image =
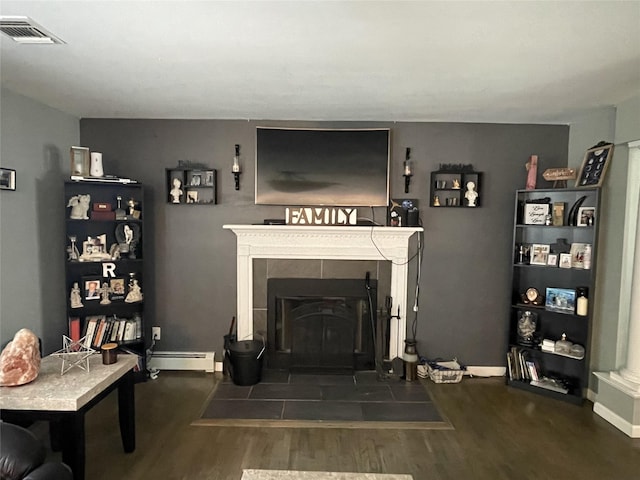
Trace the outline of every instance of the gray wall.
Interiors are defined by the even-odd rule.
[[[149,191],[149,201],[144,212],[148,232],[153,232],[146,253],[149,270],[146,297],[152,305],[146,319],[147,326],[158,325],[164,329],[159,350],[221,350],[223,337],[235,312],[236,271],[234,234],[221,228],[226,223],[250,224],[284,216],[282,207],[257,206],[253,204],[255,126],[266,125],[345,127],[390,127],[392,131],[391,193],[394,198],[419,198],[425,231],[425,246],[418,329],[418,344],[421,354],[431,357],[457,357],[463,362],[473,365],[503,365],[510,297],[511,246],[514,190],[525,187],[525,164],[530,154],[540,155],[539,171],[567,164],[569,130],[567,126],[433,123],[337,123],[327,122],[223,121],[83,119],[80,124],[82,145],[103,153],[106,173],[132,177],[144,183]],[[470,163],[485,174],[482,187],[482,207],[477,209],[428,208],[429,173],[441,163]],[[215,206],[170,205],[166,203],[165,168],[176,166],[178,160],[190,160],[204,163],[218,170],[219,204]],[[402,163],[405,147],[411,147],[416,170],[409,195],[403,193]],[[231,167],[235,143],[241,144],[242,175],[240,192],[234,191]],[[385,209],[375,209],[376,220],[384,221]],[[550,186],[540,177],[538,187]]]
[[[615,360],[615,349],[617,334],[617,318],[620,282],[622,243],[622,226],[624,222],[624,203],[626,184],[626,165],[624,148],[616,145],[612,163],[610,164],[601,194],[601,207],[598,249],[598,267],[594,305],[591,350],[591,370],[599,370],[604,366],[612,367]],[[614,142],[615,133],[616,110],[613,106],[590,111],[576,117],[571,121],[569,143],[569,166],[579,170],[583,162],[586,150],[592,147],[600,141]]]
[[[593,320],[591,363],[591,371],[605,371],[614,370],[619,367],[617,361],[620,326],[618,325],[619,317],[622,256],[628,164],[628,149],[625,142],[640,139],[640,94],[623,102],[615,108],[609,107],[591,111],[575,118],[570,125],[569,154],[569,166],[580,168],[586,150],[601,140],[615,142],[614,156],[608,170],[602,190],[601,223],[598,254],[597,290]],[[591,379],[590,384],[594,385],[595,381]]]
[[[4,344],[21,328],[29,328],[42,338],[44,352],[49,353],[62,347],[61,335],[67,331],[65,309],[64,272],[65,246],[63,217],[65,213],[63,187],[64,176],[69,174],[69,147],[79,143],[79,120],[71,116],[2,88],[0,95],[1,109],[1,132],[0,166],[17,170],[17,188],[16,192],[0,191],[0,344]]]

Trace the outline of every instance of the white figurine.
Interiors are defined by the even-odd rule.
[[[83,305],[81,299],[81,294],[79,286],[77,282],[76,281],[73,285],[70,296],[70,302],[71,308],[79,308],[83,307]]]
[[[183,192],[180,187],[181,187],[181,183],[180,179],[174,177],[173,182],[173,187],[170,192],[170,194],[172,198],[172,203],[180,203],[180,198],[183,194]]]
[[[471,181],[469,181],[466,186],[467,186],[467,190],[465,194],[465,198],[467,199],[467,206],[471,207],[475,207],[478,194],[475,190],[475,183]]]
[[[129,286],[129,291],[125,299],[125,303],[131,303],[138,302],[143,300],[143,295],[140,287],[137,280],[134,278]]]
[[[89,193],[84,195],[77,195],[70,198],[67,207],[71,207],[70,219],[77,219],[84,220],[89,219],[88,214],[90,203],[90,197]]]
[[[107,305],[111,303],[111,300],[109,299],[109,295],[112,291],[107,282],[104,282],[100,290],[101,299],[100,304],[103,305]]]

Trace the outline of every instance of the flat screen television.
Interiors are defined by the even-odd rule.
[[[313,129],[257,127],[256,152],[256,185],[255,204],[309,206],[388,206],[389,192],[390,129]]]

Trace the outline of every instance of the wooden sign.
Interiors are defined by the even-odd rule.
[[[552,181],[569,180],[576,178],[576,170],[572,168],[552,168],[544,171],[543,174],[543,178],[548,181]]]
[[[335,207],[287,207],[285,210],[285,218],[286,224],[295,225],[357,225],[357,208]]]

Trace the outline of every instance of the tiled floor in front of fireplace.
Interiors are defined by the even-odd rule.
[[[206,424],[218,420],[228,420],[255,421],[268,421],[291,424],[290,426],[320,425],[329,426],[342,426],[350,428],[365,428],[369,426],[394,425],[407,428],[450,428],[432,401],[423,380],[412,382],[395,379],[379,381],[375,372],[357,372],[353,375],[334,375],[296,374],[280,371],[266,370],[258,384],[251,386],[237,386],[227,377],[218,384],[197,423]]]

